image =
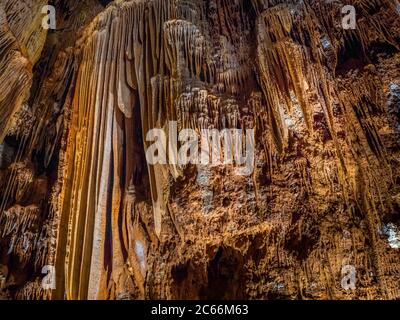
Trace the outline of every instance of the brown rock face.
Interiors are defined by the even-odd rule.
[[[400,4],[395,0],[350,0],[346,1],[292,0],[134,0],[128,1],[66,0],[0,0],[0,299],[396,299],[400,298]],[[217,140],[220,154],[211,151],[213,164],[194,162],[182,165],[171,147],[183,130],[199,135],[205,132],[216,134],[218,139],[206,139],[211,147]],[[154,145],[149,138],[152,129],[162,129],[169,144],[165,150],[167,161],[152,165],[148,157]],[[213,161],[223,155],[244,155],[244,150],[254,149],[254,159],[247,154],[249,172],[243,172],[233,161]],[[56,7],[56,30],[44,30],[42,7],[48,4]],[[344,5],[353,5],[356,13],[355,29],[344,28]],[[242,130],[243,144],[237,143],[229,153],[229,142],[223,133]],[[254,139],[245,133],[254,130]],[[181,136],[178,149],[186,140]]]

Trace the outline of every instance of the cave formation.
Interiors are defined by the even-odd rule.
[[[400,299],[400,3],[396,0],[125,0],[107,1],[85,0],[0,0],[0,298],[8,299]],[[153,127],[168,130],[170,121],[175,121],[180,129],[255,129],[254,171],[249,175],[236,175],[234,165],[211,166],[164,164],[149,165],[146,160],[147,134]],[[356,29],[344,29],[342,7],[351,4],[356,10]],[[44,5],[56,7],[56,30],[43,29]],[[352,265],[357,274],[354,289],[343,288],[343,267]],[[42,286],[49,266],[54,268],[54,288]]]

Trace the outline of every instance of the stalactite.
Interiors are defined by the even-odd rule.
[[[0,64],[0,89],[1,93],[0,98],[0,142],[2,142],[13,122],[13,116],[22,106],[28,97],[30,87],[32,83],[32,67],[38,60],[46,38],[46,30],[40,28],[41,22],[41,7],[47,2],[43,1],[27,1],[23,2],[8,0],[0,4],[0,49],[1,53]],[[32,16],[31,12],[35,12]]]
[[[37,280],[28,283],[22,288],[20,289],[16,295],[16,298],[20,300],[35,300],[40,298],[45,300],[50,298],[51,291],[43,289],[42,284],[42,280],[40,279],[35,279]]]
[[[120,299],[149,298],[165,299],[188,298],[238,299],[292,298],[313,299],[340,298],[399,298],[397,245],[399,198],[398,192],[399,76],[399,21],[394,0],[319,1],[315,0],[235,0],[151,0],[116,1],[103,8],[96,0],[56,2],[59,31],[47,34],[40,27],[40,14],[29,18],[25,26],[26,12],[45,4],[42,0],[20,2],[5,0],[0,5],[0,230],[9,256],[16,257],[33,271],[28,282],[13,284],[15,298]],[[145,154],[151,143],[145,139],[150,129],[161,128],[170,133],[169,121],[176,121],[178,130],[192,129],[199,135],[207,129],[255,129],[255,170],[249,177],[235,175],[234,165],[215,164],[211,166],[146,163]],[[339,287],[342,265],[357,266],[359,286],[353,293]],[[41,289],[39,274],[43,265],[55,265],[58,275],[56,289],[51,292]],[[357,29],[345,30],[342,25],[342,9],[345,4],[354,5],[357,13]],[[3,287],[12,288],[4,276]],[[0,260],[0,267],[10,262]]]

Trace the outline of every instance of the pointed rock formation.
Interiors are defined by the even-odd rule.
[[[190,0],[72,1],[52,1],[57,10],[57,31],[44,32],[41,27],[43,1],[1,1],[0,12],[0,292],[21,299],[399,299],[400,161],[399,117],[400,85],[400,19],[395,0],[354,0],[344,1],[290,0]],[[178,132],[187,128],[199,135],[207,130],[255,130],[253,172],[249,175],[239,175],[233,163],[214,162],[209,166],[198,163],[179,166],[170,147],[166,149],[169,162],[152,165],[145,158],[152,144],[147,137],[151,129],[163,129],[170,144],[176,139],[173,122]],[[342,7],[353,4],[357,13],[357,28],[346,30],[342,25]],[[358,276],[354,291],[342,287],[343,270],[352,265]],[[41,272],[47,265],[56,271],[54,290],[43,288]],[[220,154],[229,154],[226,141],[221,144]]]

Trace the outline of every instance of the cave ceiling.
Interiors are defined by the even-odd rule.
[[[120,299],[400,299],[400,3],[396,0],[231,0],[107,0],[0,0],[0,299]]]

